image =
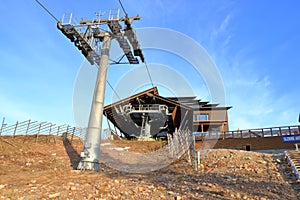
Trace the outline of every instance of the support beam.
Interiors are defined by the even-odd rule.
[[[109,53],[111,42],[111,37],[108,32],[104,37],[103,43],[101,51],[101,56],[98,73],[96,82],[95,87],[94,94],[89,120],[87,133],[87,137],[84,145],[84,150],[81,161],[78,166],[78,169],[83,170],[100,170],[99,162],[100,160],[100,148],[101,132],[103,113],[104,98],[106,85],[107,69],[108,69]]]
[[[100,25],[109,23],[112,20],[110,19],[105,19],[97,20],[99,19],[95,19],[93,20],[82,20],[80,21],[80,25]],[[139,20],[141,19],[140,16],[136,15],[138,16],[126,18],[119,18],[118,21],[123,21],[127,23],[129,22],[130,24],[135,20]]]

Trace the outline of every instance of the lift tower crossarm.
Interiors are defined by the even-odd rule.
[[[57,24],[57,28],[68,38],[69,38],[72,43],[73,41],[75,45],[82,53],[90,63],[92,65],[94,65],[94,63],[99,64],[100,60],[100,56],[98,52],[96,52],[96,51],[90,43],[90,41],[86,38],[99,38],[99,39],[104,37],[104,33],[100,32],[97,36],[95,34],[91,33],[80,33],[73,25],[69,24],[63,24],[59,21]]]
[[[83,20],[77,25],[71,24],[71,20],[65,24],[60,20],[57,24],[57,28],[68,38],[69,38],[82,53],[90,63],[92,65],[99,64],[100,59],[101,55],[97,52],[93,45],[95,39],[102,42],[103,38],[103,34],[110,33],[113,39],[116,39],[130,64],[139,64],[139,60],[134,56],[139,56],[142,62],[145,60],[134,30],[130,24],[135,20],[140,20],[140,17],[138,15],[134,17],[127,17],[122,18],[116,17],[111,17],[106,19]],[[105,24],[109,27],[110,31],[105,31],[101,30],[99,26]],[[123,30],[120,21],[124,21],[125,27]],[[81,27],[86,27],[85,33],[81,32]]]
[[[96,25],[107,24],[111,31],[113,35],[112,35],[118,42],[120,46],[128,60],[130,64],[139,64],[139,63],[138,59],[133,56],[139,56],[142,62],[146,61],[145,60],[141,48],[137,39],[136,34],[134,30],[131,25],[131,23],[135,20],[140,20],[140,16],[137,15],[136,17],[132,17],[118,18],[112,18],[101,20],[97,19],[93,20],[81,20],[80,25],[89,26],[93,25],[94,26]],[[121,26],[120,23],[121,21],[125,21],[124,22],[126,26],[123,31]],[[132,52],[132,47],[133,49],[133,55]]]
[[[81,20],[79,24],[82,25],[95,25],[106,24],[110,21],[115,19],[103,19],[97,20],[99,19],[94,19],[92,20]],[[120,18],[119,17],[118,21],[124,21],[126,25],[127,25],[126,23],[129,22],[130,24],[135,20],[139,20],[141,19],[139,15],[138,15],[134,17]]]

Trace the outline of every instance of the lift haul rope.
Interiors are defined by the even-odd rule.
[[[128,16],[126,11],[125,10],[125,9],[121,1],[122,0],[118,0],[121,7],[126,17],[127,16]]]
[[[58,22],[60,21],[46,8],[42,3],[37,0],[35,0],[48,14],[54,19]]]
[[[148,65],[147,65],[146,61],[144,62],[148,75],[151,82],[152,87],[154,88],[154,86],[151,75],[149,71]]]
[[[147,73],[149,77],[152,87],[154,87],[153,81],[151,75],[147,64],[146,61],[144,62],[147,72]],[[126,17],[128,16],[126,11],[121,1],[122,0],[118,0],[121,7]]]

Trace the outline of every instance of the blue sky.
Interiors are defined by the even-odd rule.
[[[134,22],[134,27],[138,28],[151,27],[158,27],[176,30],[192,38],[205,48],[218,68],[224,84],[226,95],[226,105],[233,106],[229,113],[230,129],[241,129],[298,124],[298,115],[300,111],[299,75],[300,29],[300,15],[298,11],[300,2],[295,0],[281,1],[266,0],[262,1],[254,0],[235,1],[223,0],[194,0],[190,1],[178,0],[145,0],[141,1],[133,0],[122,1],[129,15],[138,14],[142,17],[141,21]],[[0,15],[3,24],[0,33],[1,42],[0,49],[1,68],[0,79],[0,116],[5,117],[8,122],[31,119],[35,120],[74,124],[72,102],[74,86],[78,72],[84,61],[83,55],[56,29],[56,22],[33,0],[3,0],[0,7]],[[76,17],[88,19],[95,17],[94,13],[104,12],[108,13],[110,8],[115,8],[119,7],[117,0],[54,0],[48,1],[40,0],[59,20],[64,13],[73,12]],[[161,63],[176,67],[175,63],[170,62],[158,52],[144,51],[148,63]],[[205,90],[204,83],[199,76],[199,81],[190,81],[199,98],[209,101],[209,96]],[[114,66],[110,69],[108,77],[114,86],[116,77],[135,67],[131,66],[120,67]],[[192,75],[192,71],[186,71],[186,76]],[[106,95],[112,95],[109,87]],[[179,62],[182,66],[186,62]]]

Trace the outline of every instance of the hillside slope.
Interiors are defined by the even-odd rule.
[[[101,172],[84,172],[73,170],[71,165],[79,161],[78,152],[82,151],[82,142],[77,138],[73,138],[72,145],[62,141],[61,137],[40,136],[37,144],[33,136],[18,136],[14,137],[1,137],[0,142],[0,199],[126,199],[241,199],[300,199],[299,192],[299,186],[286,163],[282,155],[263,154],[259,153],[233,150],[212,150],[202,160],[201,169],[196,172],[184,158],[165,168],[155,172],[140,174],[130,174],[113,170],[102,165]],[[154,148],[150,145],[140,145],[144,147]],[[126,142],[126,146],[130,146],[130,142]],[[139,149],[135,142],[134,148]],[[119,141],[119,145],[123,144]]]

